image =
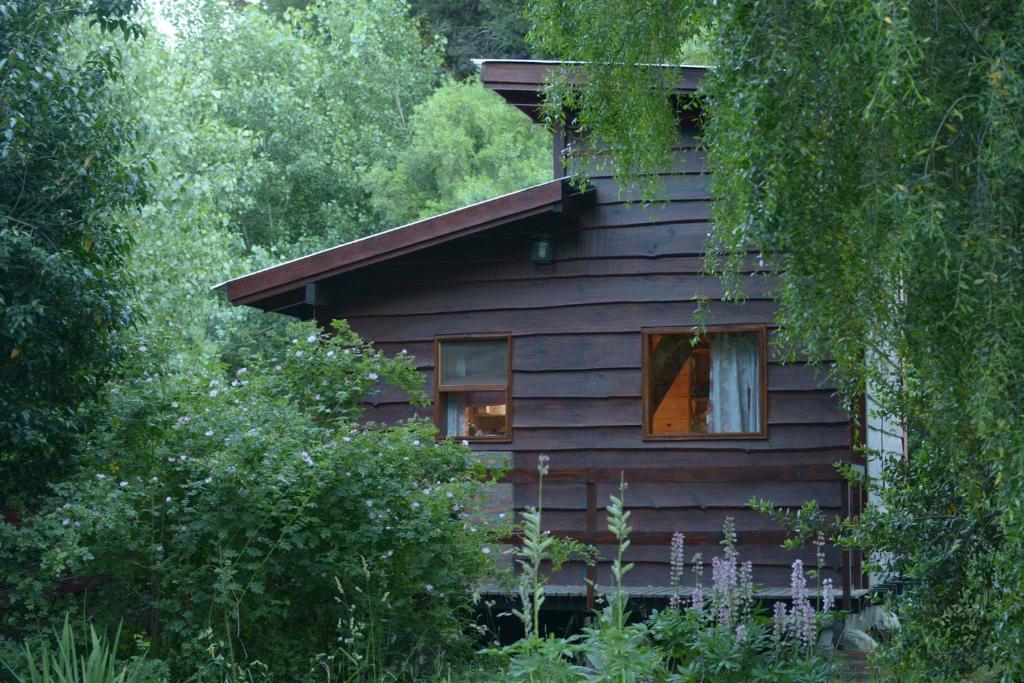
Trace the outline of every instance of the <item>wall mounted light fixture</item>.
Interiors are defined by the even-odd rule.
[[[530,255],[533,263],[538,265],[554,263],[554,239],[550,234],[542,233],[534,236],[531,243]]]

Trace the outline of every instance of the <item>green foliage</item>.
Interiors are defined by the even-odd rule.
[[[374,205],[393,223],[398,224],[437,214],[537,184],[552,178],[550,135],[474,79],[465,82],[447,81],[414,111],[410,119],[411,138],[409,144],[397,153],[395,165],[378,164],[368,178]]]
[[[18,683],[143,683],[147,680],[143,662],[138,659],[120,668],[116,663],[115,657],[118,647],[120,628],[110,644],[96,633],[94,628],[90,625],[88,637],[89,648],[88,655],[81,654],[69,619],[66,615],[60,634],[56,633],[56,650],[51,650],[51,643],[45,642],[35,651],[30,644],[25,643],[23,668],[27,671],[26,676],[19,676],[11,666],[5,666]]]
[[[80,474],[55,487],[55,499],[19,527],[0,524],[0,589],[11,602],[3,614],[4,626],[27,629],[50,618],[54,610],[77,607],[76,598],[54,599],[53,589],[71,577],[92,577],[88,610],[101,625],[123,621],[130,632],[146,632],[154,656],[168,661],[175,676],[211,680],[264,667],[275,679],[307,680],[314,668],[331,667],[337,675],[372,677],[385,666],[408,661],[420,666],[442,651],[454,657],[466,643],[462,631],[472,587],[488,565],[482,549],[489,529],[467,516],[481,473],[461,446],[434,440],[435,428],[421,421],[389,426],[359,425],[360,403],[382,380],[408,391],[414,401],[423,402],[422,377],[406,355],[387,360],[339,323],[334,336],[318,335],[311,325],[295,325],[269,356],[255,356],[247,366],[229,368],[187,356],[175,359],[173,340],[154,333],[137,353],[130,377],[110,387],[108,398],[96,411],[97,426],[79,460]]]
[[[561,56],[590,59],[608,44],[624,46],[615,59],[592,66],[586,86],[565,96],[586,128],[620,146],[620,171],[663,164],[676,123],[664,96],[671,69],[635,68],[630,64],[669,62],[682,41],[705,30],[714,63],[701,89],[708,119],[705,133],[715,196],[712,266],[738,294],[740,268],[755,254],[780,275],[778,320],[782,348],[835,362],[834,377],[848,400],[870,388],[881,414],[902,420],[910,429],[910,462],[887,462],[879,495],[882,501],[853,527],[847,539],[889,560],[888,570],[912,580],[901,602],[905,639],[899,646],[904,663],[925,678],[958,680],[994,661],[1004,662],[1008,679],[1024,676],[1024,602],[1024,569],[1019,561],[1024,548],[1024,386],[1018,377],[1024,365],[1024,261],[1021,257],[1024,174],[1024,82],[1019,66],[1024,55],[1024,12],[1018,2],[969,3],[940,0],[899,4],[870,0],[717,3],[695,0],[659,4],[537,1],[534,34],[539,44]]]
[[[829,658],[814,650],[818,629],[831,625],[830,603],[816,610],[809,604],[800,561],[794,561],[793,604],[788,612],[779,602],[771,621],[756,610],[750,563],[739,564],[731,518],[723,524],[724,561],[715,557],[713,583],[706,594],[699,578],[703,565],[699,552],[693,559],[696,584],[688,606],[683,607],[677,594],[668,609],[643,620],[632,619],[623,582],[633,565],[623,561],[630,544],[629,512],[624,505],[626,482],[620,482],[619,495],[610,497],[607,526],[617,539],[617,551],[612,563],[613,584],[602,598],[606,604],[581,634],[563,638],[541,635],[538,624],[544,581],[537,570],[554,540],[540,529],[544,477],[547,473],[547,456],[541,456],[538,507],[524,514],[523,547],[517,551],[521,568],[520,599],[524,608],[512,612],[524,625],[525,637],[505,647],[485,650],[499,668],[491,680],[530,682],[671,683],[714,681],[730,682],[823,683],[830,680],[835,668]],[[683,569],[683,537],[673,538],[672,567],[676,579]]]
[[[135,136],[134,126],[110,95],[110,83],[119,77],[119,55],[108,34],[96,32],[93,47],[84,54],[73,54],[68,44],[89,22],[133,36],[139,29],[130,17],[135,2],[86,2],[78,0],[25,0],[0,6],[0,274],[0,460],[0,507],[12,507],[38,493],[46,481],[64,471],[62,449],[78,425],[76,405],[95,394],[119,348],[115,336],[133,317],[129,305],[131,287],[124,263],[132,240],[119,212],[142,199],[141,161],[131,164],[123,159]]]
[[[202,3],[176,17],[179,38],[173,47],[154,42],[138,53],[140,79],[147,92],[140,104],[151,144],[161,150],[167,165],[159,180],[166,191],[159,206],[177,216],[179,211],[198,212],[201,224],[230,229],[241,235],[246,250],[261,244],[288,258],[375,232],[383,225],[361,180],[373,164],[389,163],[408,138],[408,116],[436,85],[441,56],[438,47],[425,45],[401,0],[317,3],[275,19],[252,4],[239,11],[226,2]]]
[[[428,21],[434,32],[444,37],[446,69],[458,78],[463,78],[476,72],[472,60],[478,58],[525,58],[531,56],[525,40],[527,25],[524,15],[525,0],[475,0],[468,2],[457,0],[409,0],[412,12]]]

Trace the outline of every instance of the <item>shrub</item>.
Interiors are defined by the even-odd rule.
[[[323,335],[307,324],[294,326],[274,357],[257,357],[246,367],[158,365],[149,356],[163,357],[155,348],[140,347],[138,378],[112,387],[86,451],[79,458],[80,475],[58,486],[51,506],[28,519],[21,528],[0,524],[0,559],[12,609],[3,618],[10,627],[45,622],[48,609],[73,606],[52,596],[60,581],[89,576],[88,608],[105,625],[124,619],[126,628],[147,633],[154,656],[167,658],[177,676],[222,680],[227,672],[262,668],[277,679],[304,680],[319,652],[350,675],[361,675],[394,661],[423,660],[464,645],[462,618],[470,605],[470,589],[488,566],[481,549],[489,531],[467,516],[480,476],[466,449],[450,442],[435,442],[435,428],[421,420],[386,426],[357,423],[363,398],[383,380],[404,389],[422,403],[421,376],[407,357],[387,359],[338,322],[336,336]]]
[[[624,501],[627,484],[621,483],[619,495],[611,497],[608,509],[608,528],[618,539],[618,552],[611,565],[615,583],[604,596],[605,606],[581,635],[565,638],[541,637],[537,624],[544,599],[544,578],[536,571],[555,541],[541,529],[539,508],[524,514],[523,548],[517,552],[522,570],[519,594],[524,609],[512,612],[523,621],[527,637],[507,647],[484,651],[499,660],[499,680],[535,683],[541,681],[664,682],[683,683],[688,681],[810,683],[827,681],[834,671],[830,660],[816,652],[818,629],[831,622],[832,598],[824,597],[816,610],[810,601],[802,561],[793,562],[791,607],[776,603],[771,619],[761,613],[756,604],[751,562],[740,563],[732,521],[728,518],[723,527],[723,556],[713,558],[712,582],[706,589],[702,584],[702,559],[698,553],[692,558],[696,584],[685,604],[678,589],[684,568],[684,535],[675,533],[671,549],[670,582],[676,590],[667,609],[639,622],[631,619],[622,581],[633,565],[624,561],[631,529]],[[543,455],[538,467],[542,482],[548,467]]]

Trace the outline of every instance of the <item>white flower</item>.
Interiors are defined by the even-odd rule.
[[[332,349],[331,351],[328,351],[326,355],[328,357],[332,357],[336,354],[335,353]]]
[[[307,338],[307,342],[310,343],[317,341],[317,338],[315,334],[308,337]]]
[[[378,374],[372,372],[367,375],[367,377],[372,381],[374,381],[378,379]]]
[[[148,351],[148,347],[145,345],[140,345],[138,348],[141,353],[145,353]]]
[[[490,548],[485,546],[485,547],[482,548],[482,553],[486,555],[488,555],[491,553],[491,549]]]
[[[67,526],[70,524],[70,520],[66,518],[64,520],[63,518],[62,524],[63,526]]]
[[[413,441],[413,446],[417,447],[420,446],[420,442],[418,439]]]
[[[79,521],[75,521],[74,523],[74,527],[81,527],[81,522]]]
[[[427,592],[432,592],[434,588],[433,585],[428,583],[424,587]]]
[[[467,439],[463,439],[461,442],[462,446],[466,446],[467,447],[469,446],[469,442]]]
[[[204,435],[208,437],[213,436],[213,430],[207,430]]]
[[[183,462],[187,460],[188,459],[186,455],[183,454],[179,456],[179,460]]]
[[[422,491],[424,495],[429,495],[430,493],[430,489],[428,488],[424,488]]]
[[[449,492],[446,492],[446,497],[450,499],[451,498],[453,498],[453,494],[451,491],[447,491]]]
[[[310,466],[314,466],[314,462],[311,457],[306,451],[302,451],[300,456],[305,463]]]
[[[236,380],[232,380],[230,384],[233,387],[238,386],[238,381]]]
[[[172,401],[170,405],[171,405],[171,407],[175,409],[178,408],[179,405],[177,401]]]
[[[158,482],[159,480],[157,476],[153,476],[151,479],[151,482]]]
[[[210,483],[212,482],[212,478],[213,477],[209,476],[208,477],[204,479],[204,483]]]
[[[352,439],[348,436],[344,436],[343,435],[342,440],[346,442],[350,442],[351,440]]]
[[[106,478],[106,476],[105,475],[101,473],[97,473],[96,476],[96,478],[101,480]]]
[[[240,367],[236,372],[236,376],[240,376],[245,373],[247,372],[247,368],[243,367]]]
[[[211,397],[215,397],[218,395],[218,391],[217,389],[213,389],[209,392],[209,396]]]
[[[321,400],[321,394],[317,393],[316,395],[315,393],[314,399],[318,401]]]
[[[122,481],[118,484],[120,488],[123,488],[128,486],[128,482],[126,481]]]
[[[304,355],[303,351],[299,350],[300,351],[296,351],[295,356],[297,357],[301,357]]]
[[[169,496],[168,495],[165,499],[165,502],[170,503],[172,500],[173,499]]]
[[[403,348],[400,352],[401,355],[407,355],[407,350]]]
[[[420,507],[420,503],[417,501],[413,501],[411,504],[411,508],[414,510],[418,509]]]
[[[277,371],[281,371],[282,369],[282,365],[278,364],[274,366],[274,370]]]
[[[66,503],[62,506],[64,510],[65,509],[69,509],[71,506],[71,504],[70,503]]]
[[[366,500],[365,503],[365,505],[369,508],[373,506],[373,500]]]

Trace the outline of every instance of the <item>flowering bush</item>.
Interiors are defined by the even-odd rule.
[[[530,510],[525,516],[523,549],[519,551],[522,581],[519,594],[524,609],[512,612],[523,622],[526,637],[511,645],[484,652],[499,659],[496,680],[534,683],[615,682],[685,683],[691,681],[809,683],[828,681],[834,670],[829,660],[815,652],[818,629],[831,621],[831,586],[827,581],[821,586],[829,591],[817,609],[812,605],[801,560],[793,562],[791,607],[776,602],[773,619],[762,615],[755,600],[752,563],[739,561],[733,520],[727,518],[723,526],[723,556],[712,558],[712,584],[703,586],[703,559],[698,552],[693,558],[694,587],[685,601],[680,588],[685,570],[685,539],[682,533],[672,535],[669,580],[674,590],[667,609],[641,621],[632,620],[627,609],[628,597],[623,588],[623,578],[633,567],[624,561],[631,529],[624,501],[627,484],[621,483],[618,497],[612,495],[608,508],[608,527],[618,541],[618,553],[612,560],[613,585],[605,592],[605,606],[583,633],[565,638],[542,635],[538,626],[540,605],[544,599],[544,580],[536,571],[554,540],[540,531],[540,509]],[[542,455],[538,467],[542,487],[548,464]],[[823,563],[819,545],[819,566]]]
[[[434,428],[421,420],[390,426],[359,425],[360,403],[382,380],[407,390],[415,401],[422,401],[421,377],[407,357],[387,359],[339,323],[335,336],[320,335],[311,326],[295,325],[274,356],[256,358],[245,367],[182,367],[147,345],[140,346],[138,378],[112,387],[85,450],[79,457],[80,475],[58,486],[49,508],[29,517],[21,527],[0,523],[0,590],[11,604],[2,617],[5,626],[23,629],[82,598],[54,599],[60,584],[74,578],[91,583],[86,606],[99,624],[116,624],[123,617],[126,630],[146,635],[154,657],[168,659],[176,676],[215,680],[257,662],[276,679],[303,680],[314,665],[348,675],[367,675],[391,660],[416,660],[462,644],[462,617],[470,602],[469,590],[487,568],[488,556],[481,551],[488,534],[465,510],[478,488],[479,474],[461,445],[436,441]],[[160,372],[150,356],[164,360]]]
[[[710,586],[704,588],[702,556],[697,552],[693,558],[694,587],[688,601],[682,601],[678,589],[684,570],[684,536],[678,533],[673,537],[670,575],[675,592],[666,611],[654,614],[650,620],[650,629],[656,643],[665,653],[668,668],[677,672],[679,681],[826,681],[832,670],[830,663],[815,652],[818,629],[830,623],[832,610],[831,582],[827,579],[822,583],[823,596],[817,610],[811,601],[802,561],[795,559],[791,579],[791,604],[789,608],[782,602],[775,602],[771,621],[761,615],[756,603],[751,562],[739,562],[734,525],[727,518],[723,526],[723,556],[712,558],[712,578]]]

